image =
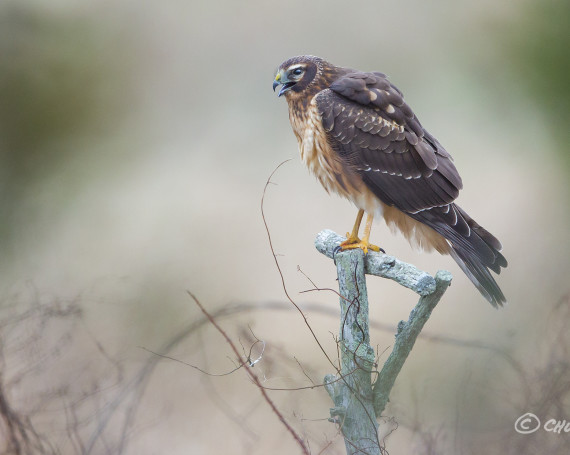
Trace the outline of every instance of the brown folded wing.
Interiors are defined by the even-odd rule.
[[[508,264],[499,251],[501,246],[498,240],[472,220],[464,211],[453,203],[462,188],[462,182],[450,155],[435,138],[425,131],[412,111],[404,101],[402,94],[382,73],[353,72],[342,77],[317,95],[316,101],[329,144],[352,169],[359,174],[366,185],[383,203],[396,208],[415,220],[431,228],[448,240],[453,248],[452,255],[481,291],[494,305],[501,304],[505,298],[486,268],[499,272]]]

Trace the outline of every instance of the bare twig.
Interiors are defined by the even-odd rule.
[[[303,453],[307,455],[310,455],[309,449],[303,440],[290,425],[268,395],[267,392],[257,376],[252,370],[252,368],[246,361],[243,365],[253,383],[257,386],[265,400],[300,447]],[[234,343],[224,330],[219,325],[216,321],[192,293],[187,292],[209,321],[224,338],[230,346],[236,357],[240,357],[239,351]]]
[[[286,296],[290,303],[295,307],[302,317],[304,321],[315,341],[324,355],[332,366],[336,366],[327,353],[307,319],[307,318],[301,309],[289,294],[286,286],[284,276],[282,272],[274,249],[270,232],[264,211],[264,202],[268,186],[272,183],[271,179],[273,176],[281,166],[291,159],[284,161],[277,166],[267,179],[263,192],[261,203],[261,212],[263,221],[267,234],[270,248],[278,271],[281,279],[283,289]]]
[[[230,375],[242,367],[243,367],[246,362],[242,362],[241,359],[239,365],[231,370],[223,373],[211,373],[201,368],[183,361],[179,359],[166,355],[158,353],[144,347],[139,346],[139,348],[154,355],[164,359],[171,360],[176,362],[195,369],[208,376],[218,377]]]

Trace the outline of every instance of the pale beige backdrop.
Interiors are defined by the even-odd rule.
[[[425,127],[451,152],[465,184],[458,203],[502,241],[509,266],[498,279],[510,304],[497,312],[483,299],[450,258],[414,252],[401,236],[391,234],[381,221],[373,227],[372,240],[397,257],[432,273],[443,267],[454,273],[454,282],[425,328],[426,332],[486,346],[479,348],[419,340],[396,385],[386,415],[394,417],[400,426],[386,441],[389,453],[479,453],[504,453],[502,439],[516,436],[513,425],[531,395],[540,403],[543,385],[532,385],[535,372],[546,367],[546,334],[558,329],[551,310],[568,291],[569,249],[568,171],[547,118],[509,62],[513,35],[528,20],[529,2],[317,1],[56,1],[5,2],[0,6],[3,96],[0,142],[3,187],[0,270],[4,320],[11,320],[9,332],[3,333],[3,377],[13,404],[60,453],[85,453],[99,422],[112,410],[118,423],[128,407],[108,408],[152,355],[140,347],[156,351],[201,314],[185,292],[190,289],[210,311],[235,302],[255,303],[259,310],[220,320],[230,335],[244,341],[248,323],[267,347],[264,360],[254,367],[270,387],[297,387],[309,384],[294,356],[317,383],[330,369],[297,313],[263,309],[272,302],[286,302],[260,214],[260,200],[267,177],[280,162],[292,158],[275,175],[266,197],[266,215],[288,290],[299,304],[317,303],[332,314],[308,311],[309,321],[333,357],[336,349],[330,333],[338,330],[336,295],[329,292],[299,294],[312,286],[297,269],[298,265],[319,287],[336,287],[333,263],[316,252],[312,244],[316,233],[327,227],[343,234],[352,226],[356,210],[345,201],[327,195],[299,161],[296,141],[289,127],[286,103],[270,90],[275,67],[288,57],[313,53],[339,65],[387,73],[404,94]],[[209,378],[182,364],[163,359],[154,370],[133,414],[123,454],[297,453],[297,447],[241,370],[223,378]],[[312,452],[342,453],[344,444],[327,418],[331,403],[322,388],[308,391],[270,393],[296,430],[310,440]],[[191,335],[168,355],[216,373],[233,369],[229,347],[210,326]],[[393,326],[406,317],[417,298],[392,282],[370,278],[371,319]],[[38,329],[33,321],[13,319],[38,305],[64,306],[72,303],[83,311],[71,324],[58,320]],[[119,423],[104,428],[91,453],[115,453],[119,448]],[[371,335],[380,352],[393,343],[393,333],[377,330]],[[75,422],[68,411],[80,400],[94,400],[92,408],[82,407]],[[514,359],[524,372],[518,371],[505,359]],[[541,417],[570,418],[570,413]]]

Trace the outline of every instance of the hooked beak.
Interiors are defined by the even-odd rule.
[[[281,84],[277,78],[279,75],[279,73],[273,83],[273,91],[275,92],[276,87],[280,85],[281,85]]]
[[[297,82],[295,82],[288,80],[286,76],[281,72],[281,71],[277,73],[273,82],[273,92],[280,85],[282,85],[282,87],[278,93],[278,97],[282,96],[282,95],[290,89]]]

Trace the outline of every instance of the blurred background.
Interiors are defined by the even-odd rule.
[[[433,274],[444,267],[454,274],[453,284],[432,316],[397,381],[386,413],[398,426],[384,441],[390,454],[565,453],[569,436],[544,432],[518,435],[513,426],[518,416],[531,411],[542,419],[570,419],[569,306],[570,34],[570,3],[563,1],[340,1],[236,2],[228,1],[3,1],[0,5],[0,410],[0,453],[113,453],[140,454],[297,453],[298,448],[242,370],[224,377],[211,377],[181,363],[148,353],[156,351],[216,374],[234,369],[233,355],[224,340],[206,321],[186,291],[191,291],[247,351],[254,335],[267,343],[263,358],[254,368],[268,387],[299,388],[333,372],[299,316],[286,301],[261,217],[260,203],[266,180],[280,162],[291,159],[276,172],[265,198],[265,214],[288,292],[303,309],[327,351],[335,357],[338,303],[334,292],[300,293],[312,287],[305,274],[321,288],[336,288],[334,265],[313,248],[314,235],[326,227],[342,234],[351,228],[357,210],[344,200],[328,196],[300,162],[285,103],[270,90],[275,68],[286,58],[300,54],[315,54],[341,66],[388,73],[423,123],[454,157],[465,186],[458,203],[502,241],[509,266],[498,280],[510,304],[495,312],[449,257],[417,252],[379,221],[372,230],[372,240],[393,255]],[[323,389],[269,393],[292,426],[310,442],[312,453],[344,453],[344,444],[333,424],[326,421],[332,403]],[[416,303],[416,295],[384,279],[368,278],[373,344],[381,353],[393,344],[394,328]]]

